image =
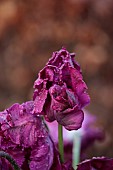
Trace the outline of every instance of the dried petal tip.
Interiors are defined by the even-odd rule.
[[[84,114],[83,113],[82,108],[88,104],[89,104],[90,100],[89,96],[87,93],[87,87],[84,81],[83,80],[80,67],[78,63],[74,60],[74,53],[69,53],[64,47],[59,51],[54,52],[52,56],[49,60],[45,67],[39,72],[39,75],[37,79],[34,84],[34,98],[33,96],[34,102],[34,114],[40,114],[45,115],[46,120],[51,122],[52,121],[57,120],[57,122],[65,127],[66,129],[71,130],[76,130],[80,128],[82,124],[84,118]]]

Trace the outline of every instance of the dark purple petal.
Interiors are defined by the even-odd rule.
[[[39,73],[39,77],[43,80],[43,79],[47,79],[48,81],[53,82],[54,80],[56,69],[56,67],[55,66],[47,65],[49,66],[45,66]]]
[[[61,124],[68,130],[76,130],[80,128],[84,119],[84,114],[82,110],[78,110],[75,106],[73,109],[70,109],[70,108],[62,112],[57,113],[55,114],[56,120],[57,120],[59,124]]]
[[[98,157],[96,158],[92,158],[91,160],[87,160],[80,163],[78,166],[77,170],[90,170],[94,169],[95,170],[112,170],[113,168],[113,159],[109,159],[104,157]]]
[[[50,139],[49,137],[47,140],[47,142],[43,143],[39,145],[38,145],[32,149],[30,159],[30,170],[49,170],[52,165],[53,161],[53,156],[54,158],[53,151],[53,144],[51,140]]]
[[[81,71],[80,66],[78,62],[74,60],[75,54],[76,53],[70,53],[72,61],[74,68],[76,68],[81,74]]]
[[[62,170],[62,166],[60,162],[60,159],[58,151],[55,145],[54,148],[54,157],[52,166],[50,170]]]
[[[80,101],[79,105],[82,107],[83,107],[88,104],[89,104],[90,100],[89,96],[86,92],[87,88],[86,84],[82,81],[84,80],[78,80],[77,84],[76,85],[76,89],[75,90],[78,97],[79,102]]]
[[[47,97],[48,91],[44,89],[39,93],[40,94],[36,96],[34,103],[34,111],[35,113],[39,113],[40,114],[43,110],[43,106],[44,108],[45,101]]]
[[[34,83],[34,88],[36,88],[36,90],[34,92],[34,97],[33,95],[34,99],[35,99],[35,98],[38,94],[42,89],[43,87],[44,89],[44,85],[46,82],[47,81],[44,82],[43,79],[38,78]],[[36,92],[36,96],[35,95]]]
[[[52,58],[50,58],[48,63],[46,64],[48,65],[52,65],[57,67],[61,67],[61,65],[62,65],[64,61],[64,57],[66,57],[68,53],[65,49],[61,49],[61,50],[53,53]]]
[[[74,170],[72,166],[72,162],[70,161],[67,162],[62,165],[62,170]]]
[[[67,107],[68,109],[68,101],[66,92],[66,88],[62,87],[58,85],[55,85],[51,87],[49,91],[51,98],[51,106],[53,110],[57,111],[61,111],[66,109]]]
[[[55,146],[54,147],[54,158],[52,166],[50,169],[51,170],[74,170],[72,167],[72,162],[70,161],[68,161],[62,164],[60,163],[59,154]]]
[[[45,105],[44,106],[44,110],[43,110],[45,114],[46,112],[45,119],[50,122],[51,122],[55,120],[54,113],[54,111],[52,107],[51,108],[52,103],[50,95],[48,94]]]

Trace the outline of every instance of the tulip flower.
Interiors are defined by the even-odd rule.
[[[34,106],[33,102],[31,101],[20,105],[20,104],[17,103],[12,106],[4,111],[0,113],[0,148],[1,150],[6,152],[10,155],[22,169],[35,170],[49,170],[51,167],[53,163],[54,156],[53,143],[46,129],[41,117],[33,115],[32,113]],[[9,170],[13,170],[12,169],[10,165],[7,161],[2,158],[0,162],[1,169]]]
[[[74,53],[70,53],[64,48],[63,48],[59,51],[54,52],[52,58],[50,58],[48,62],[44,68],[39,72],[38,77],[34,84],[34,94],[33,98],[34,102],[34,114],[44,115],[46,120],[50,122],[56,120],[59,124],[63,126],[68,130],[76,130],[80,128],[82,124],[84,118],[83,107],[89,104],[90,100],[89,96],[87,93],[87,87],[83,79],[80,67],[76,61],[74,59]]]

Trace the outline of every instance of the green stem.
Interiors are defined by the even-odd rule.
[[[78,131],[75,135],[73,142],[73,166],[74,170],[78,169],[77,168],[78,163],[79,165],[80,158],[81,144],[81,135]]]
[[[19,167],[13,158],[7,153],[3,151],[0,151],[0,157],[2,157],[8,160],[11,164],[13,166],[14,170],[21,170],[21,168],[19,168]]]
[[[58,124],[58,142],[59,140],[58,144],[60,156],[61,163],[65,162],[64,161],[64,153],[63,140],[63,130],[62,125]]]

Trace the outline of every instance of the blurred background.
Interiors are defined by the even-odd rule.
[[[84,79],[88,86],[91,99],[91,104],[87,108],[92,114],[97,115],[99,123],[106,131],[106,137],[105,141],[101,143],[97,142],[87,151],[88,157],[95,156],[103,156],[113,157],[113,152],[111,149],[113,146],[113,142],[112,138],[113,134],[113,49],[112,51],[113,43],[113,0],[61,0],[63,1],[54,0],[0,0],[0,110],[4,109],[16,102],[22,103],[23,102],[32,99],[33,85],[34,81],[37,77],[39,70],[43,68],[45,64],[51,56],[53,51],[59,50],[62,46],[66,47],[68,51],[76,53],[76,60],[80,63],[83,73]],[[92,150],[95,149],[95,152]]]

